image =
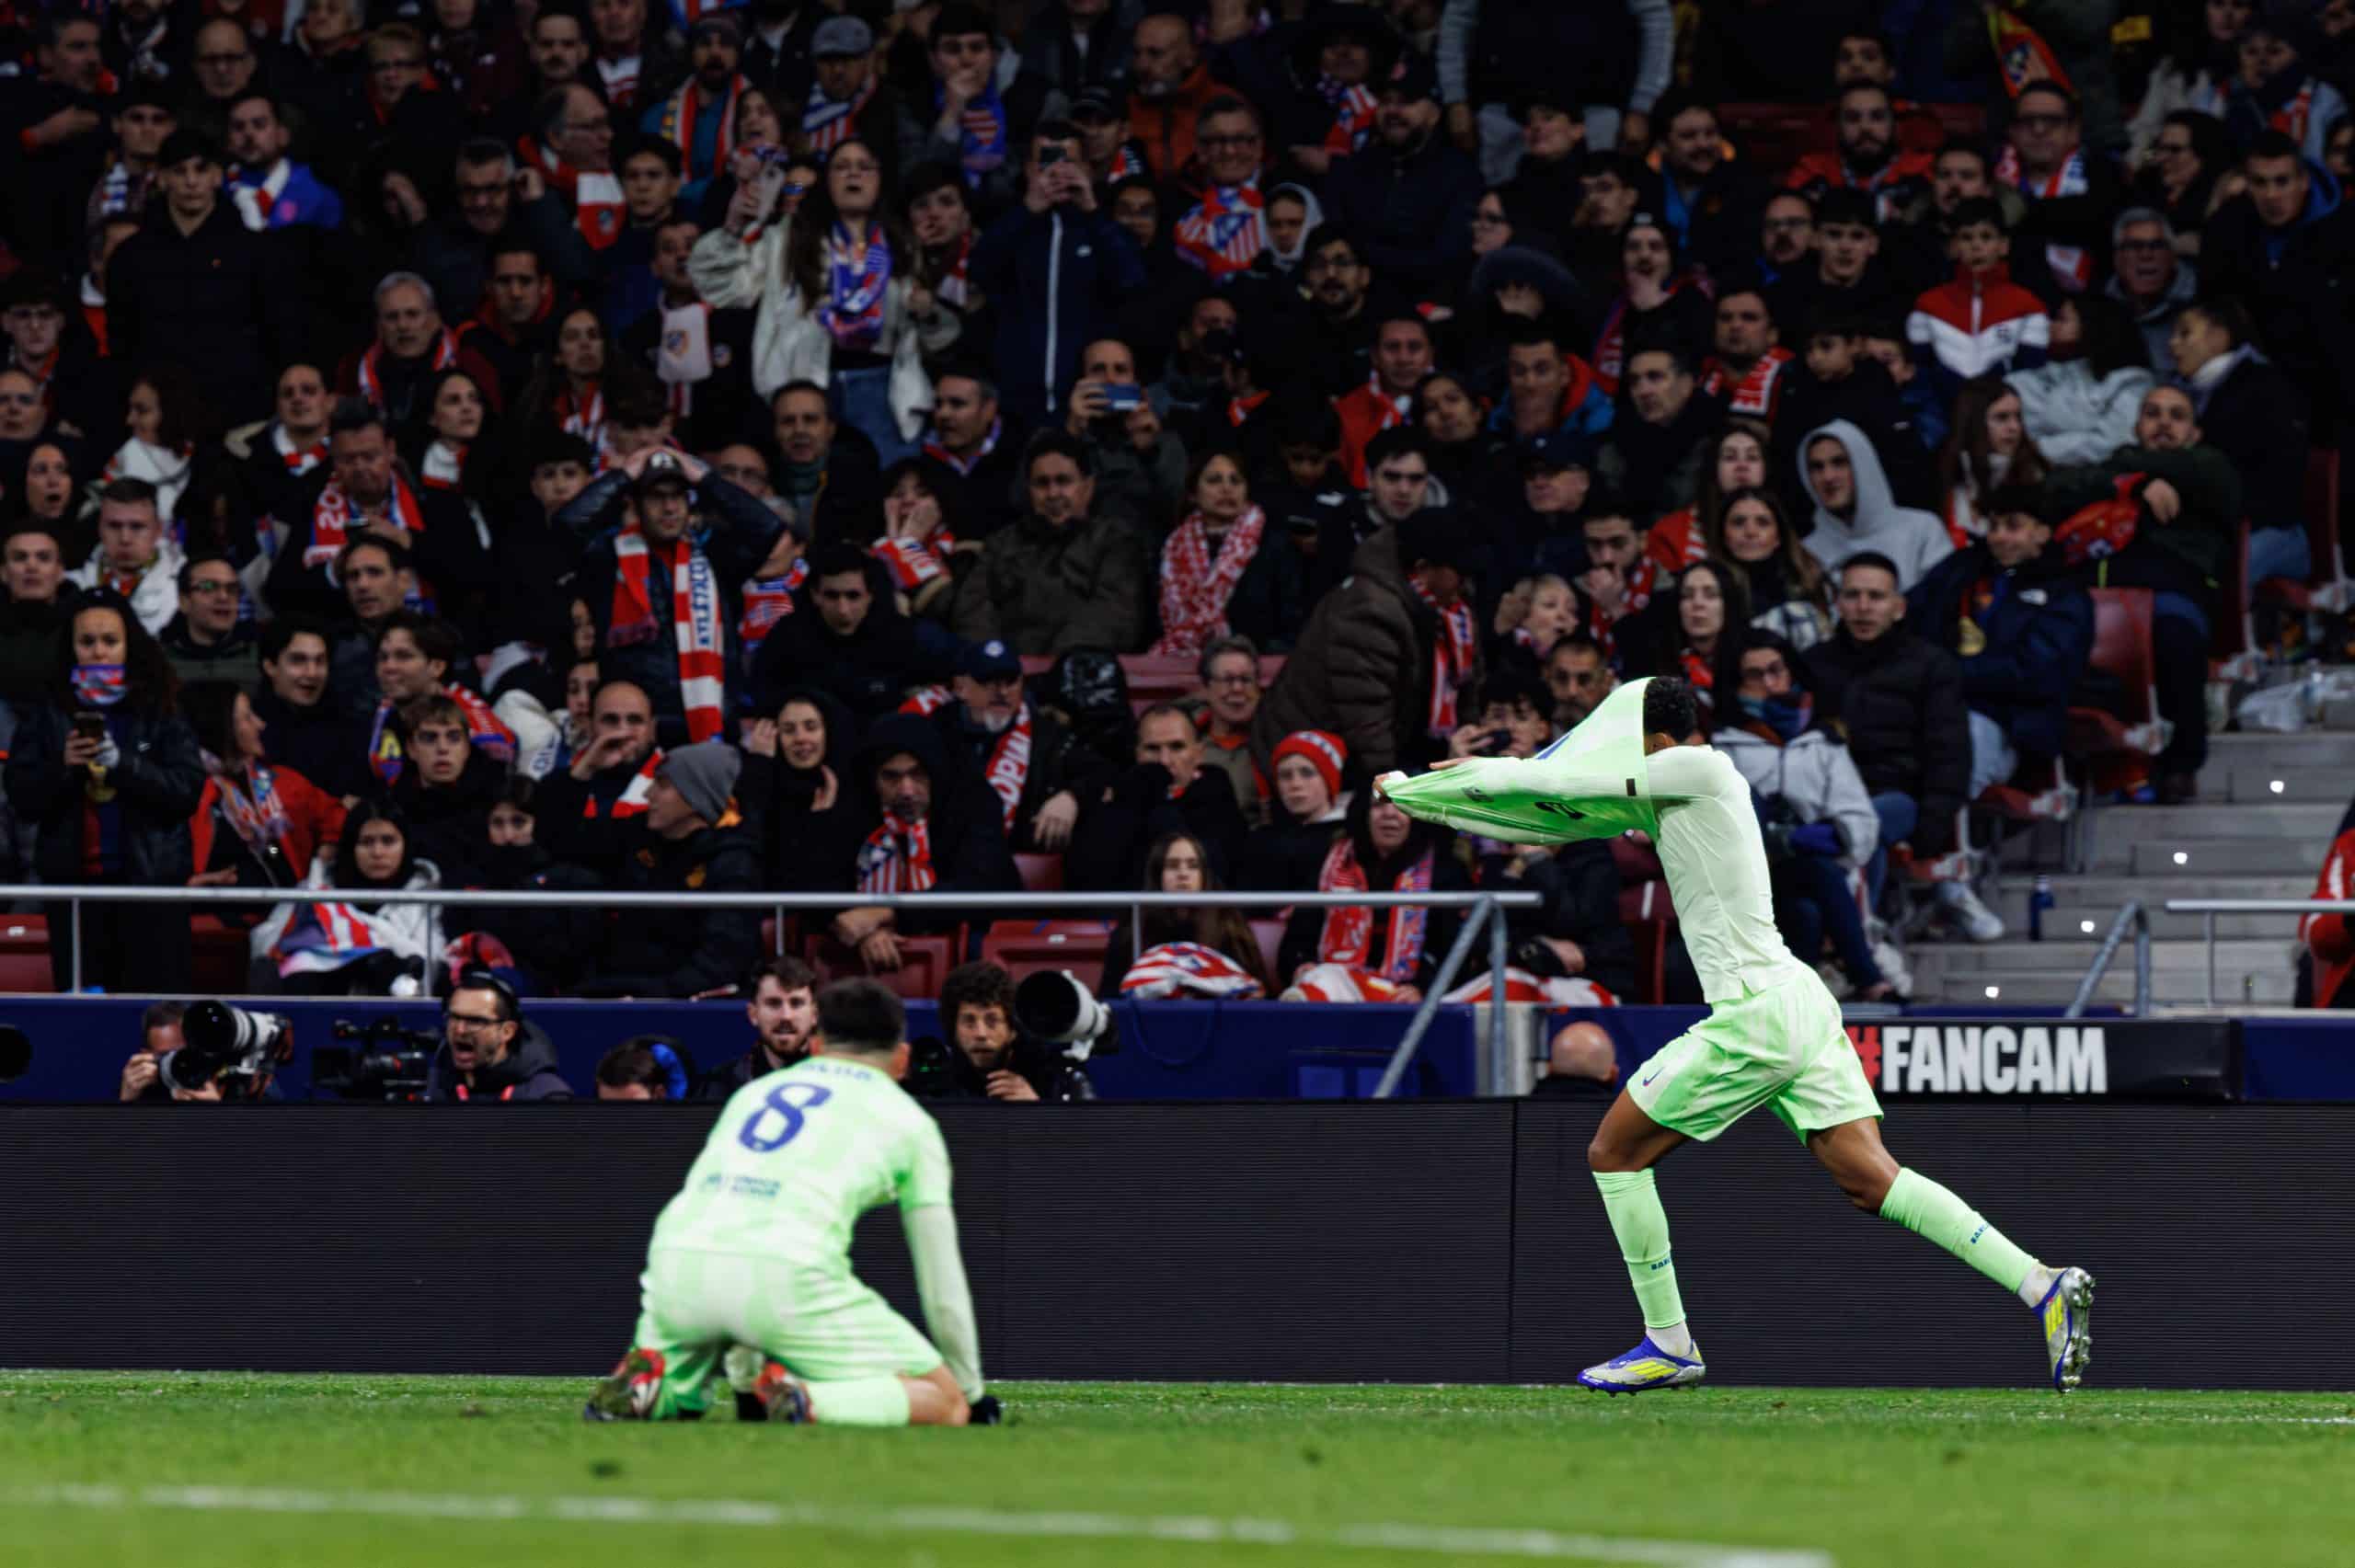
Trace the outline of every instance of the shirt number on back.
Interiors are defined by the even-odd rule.
[[[790,1082],[775,1088],[765,1098],[761,1108],[748,1119],[740,1131],[739,1141],[746,1149],[756,1153],[772,1152],[793,1140],[805,1127],[805,1112],[831,1099],[832,1091],[824,1087],[801,1082]],[[773,1133],[767,1127],[773,1116],[780,1119]]]

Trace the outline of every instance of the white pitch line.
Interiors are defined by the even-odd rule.
[[[116,1511],[130,1506],[209,1512],[739,1527],[763,1528],[791,1526],[873,1534],[953,1534],[1023,1538],[1120,1539],[1415,1552],[1449,1557],[1499,1557],[1550,1561],[1634,1562],[1660,1568],[1836,1568],[1828,1552],[1571,1534],[1542,1529],[1473,1528],[1397,1523],[1372,1523],[1325,1528],[1266,1519],[920,1506],[865,1509],[731,1499],[667,1501],[644,1497],[325,1491],[201,1485],[167,1486],[62,1485],[0,1490],[0,1505]]]

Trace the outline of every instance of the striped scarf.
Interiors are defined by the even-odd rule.
[[[1178,220],[1173,230],[1173,246],[1178,256],[1219,281],[1248,269],[1266,246],[1263,215],[1264,199],[1255,179],[1239,186],[1207,188],[1200,202]]]
[[[1141,953],[1123,977],[1120,988],[1123,997],[1148,999],[1191,997],[1231,1000],[1253,1000],[1263,996],[1262,987],[1239,963],[1215,949],[1191,941],[1155,944]]]
[[[644,815],[650,800],[650,788],[665,754],[658,748],[652,750],[614,804],[603,815],[608,820],[621,820]],[[582,816],[584,819],[598,819],[599,812],[596,798],[592,793],[584,797]]]
[[[970,458],[960,458],[936,439],[924,443],[923,453],[943,464],[962,477],[970,477],[973,470],[994,451],[1003,434],[1003,419],[995,419],[981,443]]]
[[[966,185],[978,190],[986,176],[1005,163],[1008,145],[1008,120],[994,76],[980,95],[969,102],[960,117],[960,166]],[[936,117],[945,97],[945,87],[936,83],[932,101]]]
[[[2072,153],[2066,161],[2050,176],[2039,179],[2025,173],[2016,149],[2007,144],[1996,164],[1995,178],[2015,188],[2032,201],[2086,195],[2090,189],[2083,149]],[[2048,243],[2045,252],[2048,267],[2069,292],[2081,292],[2091,283],[2092,254],[2085,247]]]
[[[1318,939],[1318,960],[1355,967],[1367,967],[1374,916],[1371,906],[1338,906],[1327,910]],[[1372,972],[1396,984],[1411,981],[1423,949],[1430,911],[1423,907],[1392,907],[1382,961]],[[1319,873],[1318,892],[1371,891],[1366,874],[1357,860],[1350,835],[1336,838]],[[1403,868],[1392,883],[1391,891],[1418,893],[1432,887],[1434,854],[1429,849]]]
[[[386,349],[380,338],[363,353],[357,366],[356,378],[361,396],[382,411],[386,407],[380,367]],[[458,340],[454,332],[444,327],[431,354],[431,372],[437,372],[455,366],[458,361]]]
[[[912,893],[930,890],[938,881],[932,856],[927,819],[908,821],[887,810],[879,825],[862,844],[856,860],[857,889],[860,893],[881,894]]]
[[[875,351],[882,337],[887,293],[892,278],[893,256],[880,225],[870,224],[857,263],[849,261],[853,239],[844,226],[837,221],[828,243],[828,297],[815,314],[839,349]]]
[[[1374,94],[1362,85],[1348,86],[1320,74],[1316,90],[1333,110],[1333,121],[1322,142],[1324,149],[1338,158],[1351,155],[1363,149],[1373,127],[1378,102]]]
[[[303,555],[303,564],[305,568],[332,564],[351,537],[356,535],[364,521],[362,509],[331,480],[322,490],[314,508],[311,539]],[[396,472],[387,506],[390,521],[414,536],[421,533],[426,526],[421,506],[405,479]]]
[[[810,152],[821,159],[853,133],[858,115],[864,110],[878,88],[872,74],[850,101],[838,102],[828,97],[821,85],[813,82],[800,119],[800,128],[808,142]]]
[[[684,180],[691,182],[709,178],[727,166],[735,144],[738,107],[741,92],[750,85],[740,75],[731,76],[725,92],[710,159],[698,159],[695,150],[696,129],[707,107],[698,80],[692,75],[664,100],[661,115],[659,134],[678,147],[683,156]]]
[[[1456,728],[1459,688],[1469,681],[1477,652],[1477,632],[1471,608],[1462,598],[1443,608],[1419,578],[1409,577],[1406,581],[1413,595],[1438,616],[1438,634],[1434,639],[1432,658],[1432,685],[1428,732],[1434,738],[1444,738]]]
[[[661,551],[671,577],[670,618],[677,651],[679,679],[690,740],[701,741],[718,736],[724,727],[726,664],[718,579],[706,556],[685,538],[664,546],[651,545],[637,523],[625,528],[615,539],[616,567],[608,643],[620,647],[654,640],[661,631],[653,602],[652,564]]]
[[[1151,651],[1157,657],[1197,658],[1205,645],[1227,634],[1226,605],[1259,548],[1266,524],[1264,510],[1254,505],[1227,528],[1213,559],[1206,520],[1196,510],[1170,536],[1162,560],[1159,605],[1164,635]]]
[[[748,650],[757,649],[775,627],[794,612],[794,593],[809,576],[808,557],[798,557],[782,577],[746,580],[741,591],[742,605],[739,622],[740,639]]]
[[[1014,721],[995,738],[985,769],[985,782],[1002,802],[1004,828],[1010,839],[1015,830],[1017,809],[1029,775],[1033,740],[1031,706],[1026,700],[1020,706]]]

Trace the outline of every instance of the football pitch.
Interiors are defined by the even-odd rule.
[[[695,1425],[583,1425],[577,1416],[590,1379],[0,1372],[0,1536],[10,1562],[95,1565],[735,1563],[833,1564],[1589,1563],[1683,1568],[1827,1568],[1838,1565],[2347,1563],[2355,1543],[2355,1395],[2004,1391],[1698,1390],[1617,1400],[1557,1388],[1006,1383],[1007,1424],[994,1429],[880,1431],[739,1425],[724,1411]]]

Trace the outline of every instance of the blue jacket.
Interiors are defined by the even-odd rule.
[[[1907,617],[1918,634],[1958,655],[1967,706],[1998,722],[2021,751],[2050,757],[2061,753],[2066,739],[2068,698],[2089,661],[2094,632],[2093,602],[2082,584],[2065,573],[2055,549],[2010,571],[1997,566],[1983,541],[1951,555],[1930,570],[1907,594]],[[1994,601],[1978,622],[1986,640],[1981,652],[1964,657],[1959,647],[1959,626],[1967,597],[1981,579],[1993,579]]]
[[[1091,340],[1112,335],[1119,308],[1145,280],[1145,267],[1130,236],[1101,209],[1092,213],[1060,204],[1040,214],[1019,205],[991,224],[974,244],[968,276],[996,307],[998,324],[993,359],[1002,406],[1030,428],[1060,421],[1063,398],[1077,377],[1081,350]]]

